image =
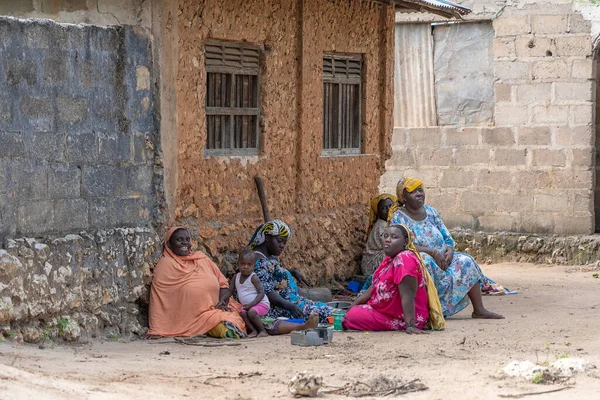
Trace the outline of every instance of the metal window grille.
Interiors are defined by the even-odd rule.
[[[361,55],[324,54],[323,60],[323,154],[361,154],[362,108],[362,71],[363,63]]]
[[[206,155],[245,155],[258,154],[259,148],[259,124],[260,110],[259,106],[260,82],[260,49],[256,46],[232,42],[210,41],[205,45],[206,68],[207,74],[206,107],[207,128]]]

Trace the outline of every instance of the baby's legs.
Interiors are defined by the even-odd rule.
[[[263,324],[258,313],[253,309],[249,309],[246,313],[242,313],[242,317],[245,314],[252,326],[252,331],[253,329],[254,336],[247,335],[250,337],[264,337],[268,336],[267,332],[266,332]]]
[[[258,333],[256,331],[248,315],[248,312],[243,312],[243,310],[240,314],[245,323],[247,332],[248,332],[247,337],[250,338],[256,337]]]

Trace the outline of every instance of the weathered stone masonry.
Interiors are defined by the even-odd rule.
[[[3,94],[1,99],[0,140],[0,198],[2,203],[0,238],[18,235],[33,235],[120,226],[133,226],[147,223],[156,217],[153,182],[155,149],[154,107],[150,81],[151,61],[150,38],[141,31],[123,27],[104,28],[88,26],[60,25],[53,22],[30,21],[2,18],[0,22],[1,41],[0,90]]]
[[[20,20],[2,17],[0,21],[0,149],[0,238],[4,243],[4,250],[0,250],[0,330],[21,332],[26,340],[38,340],[44,330],[56,333],[58,318],[68,321],[69,333],[64,338],[75,339],[82,333],[94,334],[109,326],[112,334],[120,335],[139,331],[144,318],[135,302],[145,295],[150,276],[150,267],[160,248],[158,239],[150,223],[158,218],[162,184],[155,111],[151,37],[144,29],[126,26],[106,27],[58,24],[47,20]]]

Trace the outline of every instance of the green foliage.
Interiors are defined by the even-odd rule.
[[[538,372],[532,379],[531,382],[535,384],[543,384],[546,382],[544,378],[544,376],[542,372]]]
[[[573,0],[577,3],[583,4],[598,5],[600,4],[600,0]],[[569,2],[571,1],[569,0],[565,0]]]
[[[558,360],[559,359],[563,359],[570,358],[570,353],[568,352],[564,352],[566,353],[559,354],[555,354],[555,358]]]
[[[58,336],[60,337],[64,336],[65,329],[69,326],[69,319],[65,318],[66,317],[62,317],[58,320],[57,324],[58,330]]]
[[[44,340],[50,340],[52,337],[52,331],[50,327],[46,327],[43,332],[43,336]]]

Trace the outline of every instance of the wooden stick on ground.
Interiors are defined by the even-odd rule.
[[[566,386],[559,388],[545,391],[535,392],[529,392],[525,393],[504,395],[500,394],[499,397],[504,398],[521,398],[527,396],[531,396],[545,394],[557,392],[568,389],[572,388],[572,386]]]
[[[265,192],[264,187],[263,181],[260,175],[256,175],[254,178],[258,193],[262,209],[264,222],[267,222],[271,220],[270,212],[269,210]]]

